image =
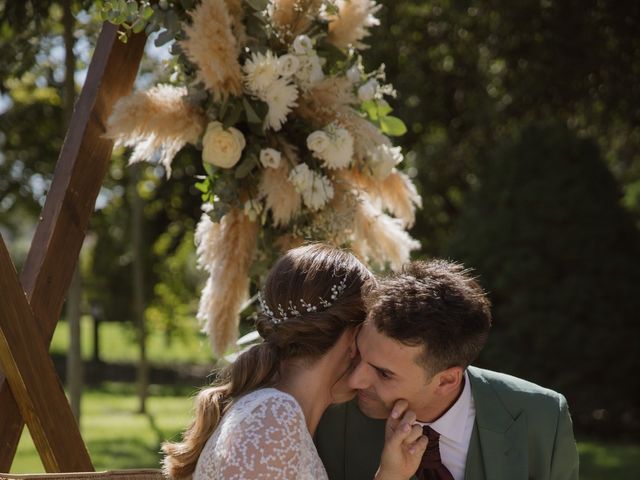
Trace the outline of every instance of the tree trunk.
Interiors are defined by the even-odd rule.
[[[148,395],[149,375],[149,370],[146,352],[146,327],[144,315],[144,294],[143,231],[143,224],[142,201],[137,190],[137,185],[140,178],[141,164],[131,165],[131,174],[130,197],[132,208],[132,225],[133,271],[133,285],[134,311],[137,329],[137,337],[139,348],[139,359],[137,375],[139,398],[139,413],[146,413],[146,400]]]
[[[75,270],[68,294],[66,309],[70,337],[66,368],[67,378],[67,387],[72,411],[76,420],[80,422],[80,407],[83,383],[81,348],[81,312],[82,282],[80,268],[77,264]],[[74,19],[71,7],[71,0],[63,0],[63,33],[65,49],[65,74],[63,90],[63,107],[65,126],[67,129],[72,116],[76,96],[74,75],[76,58],[73,50],[74,46]]]

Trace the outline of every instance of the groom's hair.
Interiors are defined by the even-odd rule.
[[[491,324],[490,302],[477,280],[460,264],[442,260],[418,261],[407,264],[401,271],[379,280],[377,286],[369,292],[365,300],[368,313],[367,321],[373,323],[379,332],[408,346],[423,346],[423,353],[416,361],[425,367],[430,375],[451,367],[459,366],[465,368],[475,360],[485,344]]]

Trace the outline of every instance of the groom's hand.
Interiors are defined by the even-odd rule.
[[[417,470],[423,454],[426,449],[428,441],[426,437],[422,435],[422,426],[414,424],[416,417],[415,413],[408,409],[408,401],[399,399],[394,405],[385,426],[385,444],[382,454],[380,467],[376,475],[376,480],[402,480],[409,479]]]

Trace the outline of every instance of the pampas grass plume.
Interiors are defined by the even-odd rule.
[[[301,197],[288,178],[289,173],[289,169],[287,165],[283,165],[278,169],[266,168],[263,173],[259,185],[259,190],[260,196],[264,196],[265,200],[266,208],[271,210],[273,218],[274,227],[285,226],[301,211]]]
[[[354,238],[351,246],[355,254],[369,262],[384,266],[388,261],[393,270],[397,270],[405,263],[409,261],[411,250],[420,249],[420,243],[411,237],[404,229],[401,221],[388,216],[377,209],[364,193],[362,194],[355,212],[354,221]]]
[[[121,99],[117,102],[107,122],[105,137],[116,140],[116,145],[132,146],[134,150],[129,162],[150,161],[159,153],[161,162],[167,171],[167,176],[171,175],[171,163],[176,153],[187,143],[196,143],[204,130],[205,118],[202,112],[184,100],[188,90],[184,87],[176,87],[168,85],[158,85],[145,92],[137,92]]]
[[[272,20],[287,42],[291,42],[297,36],[305,32],[310,26],[314,17],[316,16],[323,2],[322,0],[272,0]]]
[[[369,33],[368,29],[372,26],[379,25],[379,21],[374,16],[381,7],[372,0],[337,0],[337,4],[339,11],[337,15],[329,18],[329,33],[328,40],[333,44],[339,48],[345,48],[352,46],[359,49],[363,49],[367,47],[362,41]]]
[[[197,80],[201,81],[213,95],[216,101],[220,101],[231,95],[240,95],[242,91],[242,73],[238,59],[240,45],[232,30],[232,18],[224,0],[203,0],[201,4],[191,13],[192,23],[184,27],[187,38],[180,43],[187,57],[199,67],[197,74]]]
[[[219,356],[223,355],[227,347],[236,340],[238,327],[240,310],[249,293],[249,272],[256,249],[257,231],[258,226],[239,210],[235,209],[225,215],[218,226],[203,216],[196,232],[196,240],[200,242],[198,246],[199,261],[209,273],[209,277],[202,292],[197,316],[210,339],[213,351]]]

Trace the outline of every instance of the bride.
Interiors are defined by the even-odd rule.
[[[354,354],[354,339],[357,327],[366,318],[361,296],[368,283],[376,281],[365,266],[350,253],[320,244],[314,244],[292,249],[279,259],[269,273],[261,299],[262,311],[255,324],[264,341],[242,354],[223,371],[214,385],[201,391],[197,397],[195,419],[183,435],[182,442],[163,444],[165,473],[172,478],[200,480],[219,479],[327,479],[327,474],[318,456],[312,438],[321,416],[330,404],[348,401],[355,394],[346,387],[346,378]],[[398,402],[387,424],[386,442],[376,480],[409,479],[416,471],[427,443],[419,426],[411,426],[416,415],[406,410],[406,402]]]

